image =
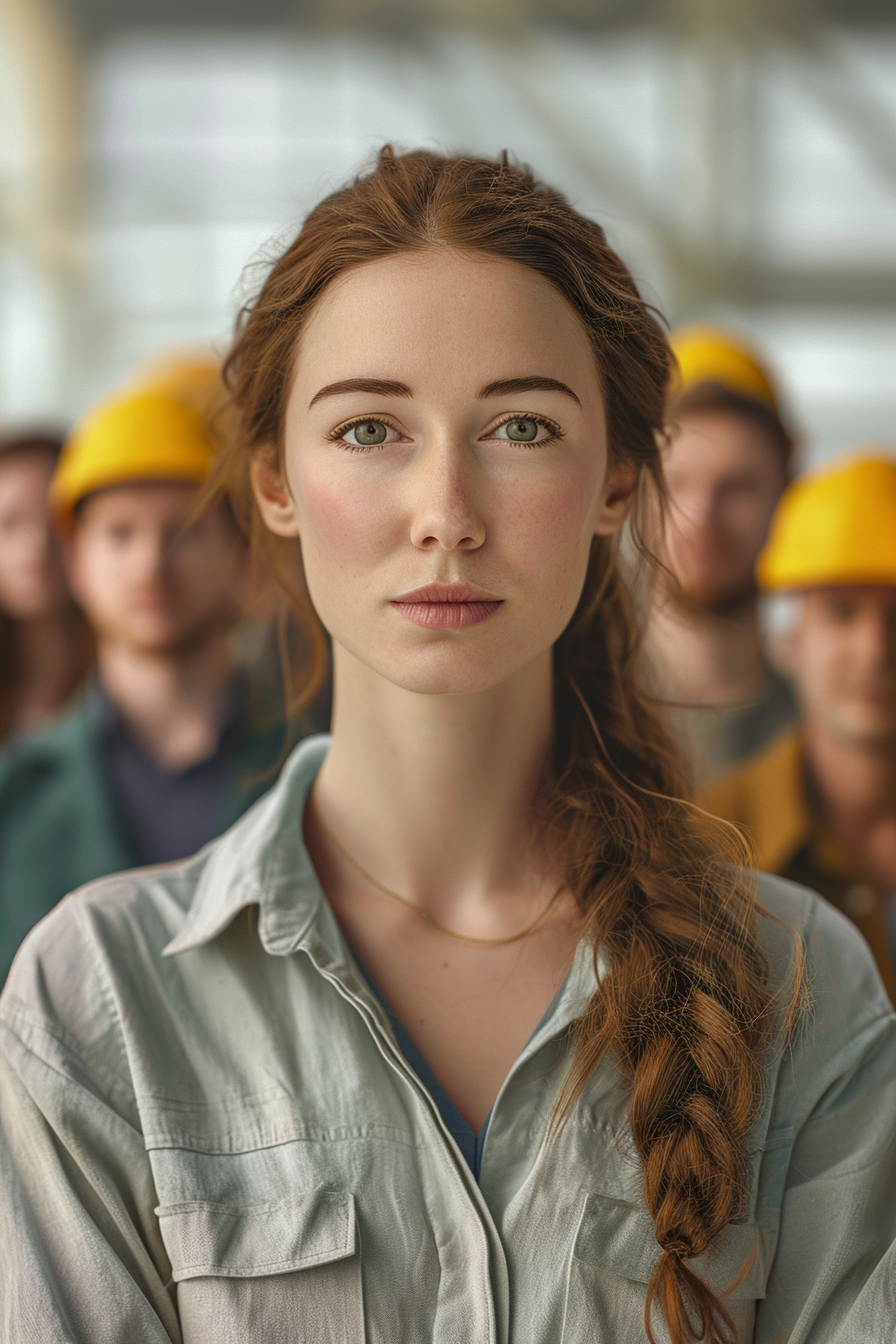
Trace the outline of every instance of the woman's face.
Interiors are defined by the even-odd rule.
[[[61,554],[51,523],[47,498],[56,458],[49,450],[11,452],[0,464],[0,610],[16,620],[31,621],[66,611],[71,602],[64,574]]]
[[[392,257],[353,269],[327,289],[303,332],[287,411],[282,472],[272,454],[259,454],[252,469],[256,494],[267,525],[279,535],[300,537],[308,588],[317,612],[337,645],[394,684],[421,693],[467,693],[491,688],[548,652],[569,621],[581,594],[593,536],[615,532],[624,520],[635,479],[631,467],[609,468],[603,399],[591,346],[576,313],[545,279],[517,263],[444,249]]]

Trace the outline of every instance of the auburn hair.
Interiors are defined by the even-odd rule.
[[[609,1056],[628,1090],[631,1133],[643,1166],[643,1190],[661,1252],[647,1292],[644,1327],[653,1342],[652,1313],[659,1306],[674,1344],[721,1344],[735,1336],[730,1313],[690,1264],[746,1206],[749,1134],[761,1104],[772,1011],[767,964],[758,939],[756,899],[742,872],[746,857],[732,829],[712,821],[685,800],[686,783],[665,730],[634,676],[639,642],[615,543],[596,539],[578,609],[555,648],[555,738],[541,805],[594,949],[606,958],[596,992],[576,1031],[573,1058],[554,1118],[560,1124],[600,1061]],[[397,155],[387,145],[372,170],[318,204],[267,275],[256,298],[242,311],[224,373],[238,414],[238,433],[222,458],[213,488],[228,488],[236,516],[272,564],[300,617],[306,645],[296,696],[308,701],[326,668],[327,641],[304,590],[298,544],[286,544],[265,529],[249,486],[251,454],[281,450],[286,402],[304,323],[327,286],[352,267],[404,252],[450,247],[518,262],[546,278],[575,309],[590,339],[603,391],[611,456],[636,464],[644,491],[663,494],[659,447],[671,355],[662,329],[599,225],[575,211],[561,195],[506,158],[444,157],[426,150]],[[645,555],[636,512],[634,557]]]

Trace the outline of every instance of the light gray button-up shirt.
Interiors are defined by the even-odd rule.
[[[222,838],[184,865],[108,878],[69,897],[27,938],[0,1001],[0,1337],[7,1344],[462,1344],[642,1344],[645,1289],[659,1253],[626,1120],[626,1095],[609,1060],[594,1073],[566,1126],[549,1138],[546,1129],[571,1054],[567,1031],[596,988],[591,953],[583,944],[561,992],[508,1076],[492,1110],[478,1187],[430,1098],[398,1049],[385,1017],[352,959],[302,844],[302,807],[329,740],[315,737],[293,753],[276,788]],[[861,1290],[896,1235],[896,1026],[869,954],[852,926],[812,894],[776,879],[761,878],[760,900],[801,934],[807,953],[814,1008],[793,1041],[769,1062],[769,1089],[752,1150],[750,1209],[695,1266],[716,1289],[724,1290],[748,1267],[727,1300],[745,1341],[892,1343],[891,1293]],[[786,1003],[794,948],[785,926],[761,921],[775,985]],[[841,1334],[849,1311],[863,1311],[860,1334]]]

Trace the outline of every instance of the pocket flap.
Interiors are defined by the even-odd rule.
[[[573,1252],[575,1258],[585,1262],[602,1264],[624,1279],[645,1284],[649,1282],[660,1255],[653,1224],[646,1210],[606,1195],[590,1194],[586,1200]],[[764,1298],[767,1275],[767,1240],[756,1222],[728,1224],[706,1252],[688,1261],[688,1266],[718,1295],[735,1300]]]
[[[334,1261],[354,1255],[356,1248],[356,1222],[354,1198],[351,1193],[324,1190],[273,1203],[239,1206],[200,1201],[160,1206],[155,1210],[172,1267],[173,1279],[178,1282],[198,1276],[253,1277],[276,1274]]]

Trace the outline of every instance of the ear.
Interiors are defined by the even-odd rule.
[[[594,529],[595,535],[606,536],[614,534],[621,528],[629,513],[640,477],[640,468],[630,460],[622,460],[615,463],[609,463],[596,516]]]
[[[254,495],[264,522],[271,532],[282,537],[299,537],[299,525],[296,505],[279,463],[274,445],[265,445],[255,451],[250,466],[250,477]]]

